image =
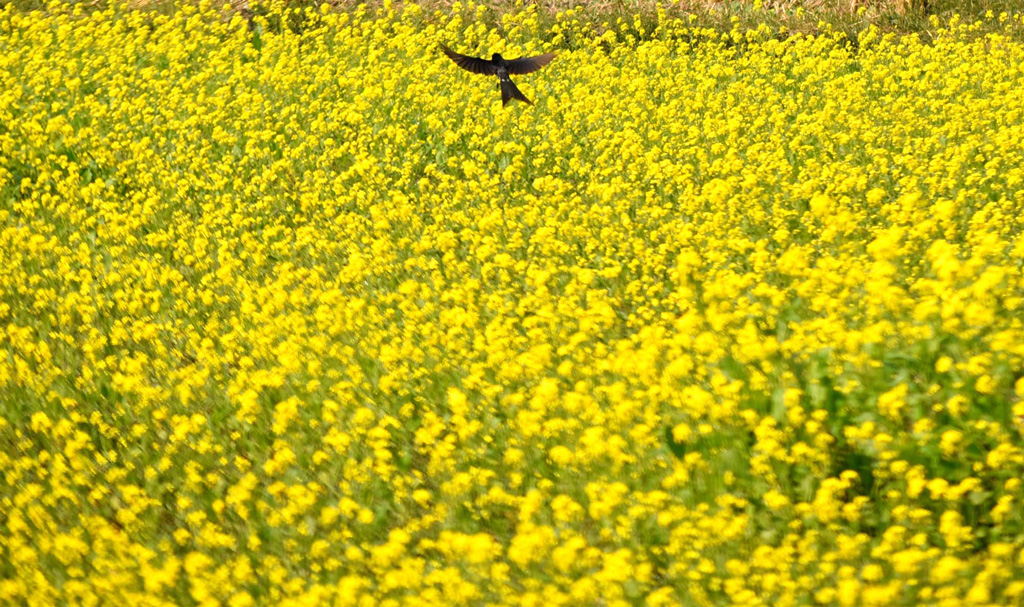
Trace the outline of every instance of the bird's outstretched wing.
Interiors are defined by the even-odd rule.
[[[508,70],[510,74],[527,74],[538,70],[549,63],[555,57],[555,53],[548,53],[533,57],[523,57],[508,61]]]
[[[471,72],[479,74],[492,75],[496,74],[496,67],[488,61],[481,59],[460,54],[454,51],[442,44],[441,47],[444,53],[456,63],[461,68]]]

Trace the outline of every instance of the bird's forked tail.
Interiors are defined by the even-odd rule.
[[[503,108],[512,99],[516,99],[524,102],[528,104],[533,105],[531,101],[525,97],[525,96],[507,76],[500,79],[500,87],[502,96]]]

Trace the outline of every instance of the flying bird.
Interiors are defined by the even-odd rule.
[[[499,84],[502,96],[503,107],[513,98],[533,105],[511,80],[510,75],[516,75],[527,74],[538,70],[545,66],[556,56],[553,52],[533,57],[525,57],[509,60],[505,59],[499,53],[494,53],[490,60],[462,55],[442,44],[441,47],[445,54],[455,62],[459,67],[474,73],[488,75],[496,75],[499,79]]]

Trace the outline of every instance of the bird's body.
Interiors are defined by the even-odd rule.
[[[498,53],[494,53],[490,60],[462,55],[441,44],[442,51],[461,68],[474,73],[497,76],[504,106],[512,99],[516,99],[532,105],[531,101],[521,92],[511,80],[510,75],[517,74],[526,74],[538,70],[550,62],[555,56],[552,52],[534,57],[526,57],[509,60],[505,59]]]
[[[503,107],[512,99],[517,99],[532,105],[532,103],[516,86],[511,80],[508,62],[499,53],[493,53],[491,62],[496,66],[495,72],[499,80],[499,86],[502,96]]]

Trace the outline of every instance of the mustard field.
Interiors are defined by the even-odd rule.
[[[258,15],[252,25],[222,6],[178,4],[172,13],[52,3],[45,12],[0,11],[0,605],[159,606],[789,606],[1024,605],[1024,44],[952,19],[933,40],[884,34],[792,36],[765,28],[718,33],[663,16],[658,27],[625,20],[598,28],[572,10],[545,21],[532,7],[487,22],[483,6],[457,4],[446,14],[407,7]],[[512,57],[557,52],[550,66],[513,80],[534,103],[502,106],[496,78],[465,73],[440,52],[442,42],[461,53]],[[1022,24],[1021,15],[992,15],[992,23]]]

